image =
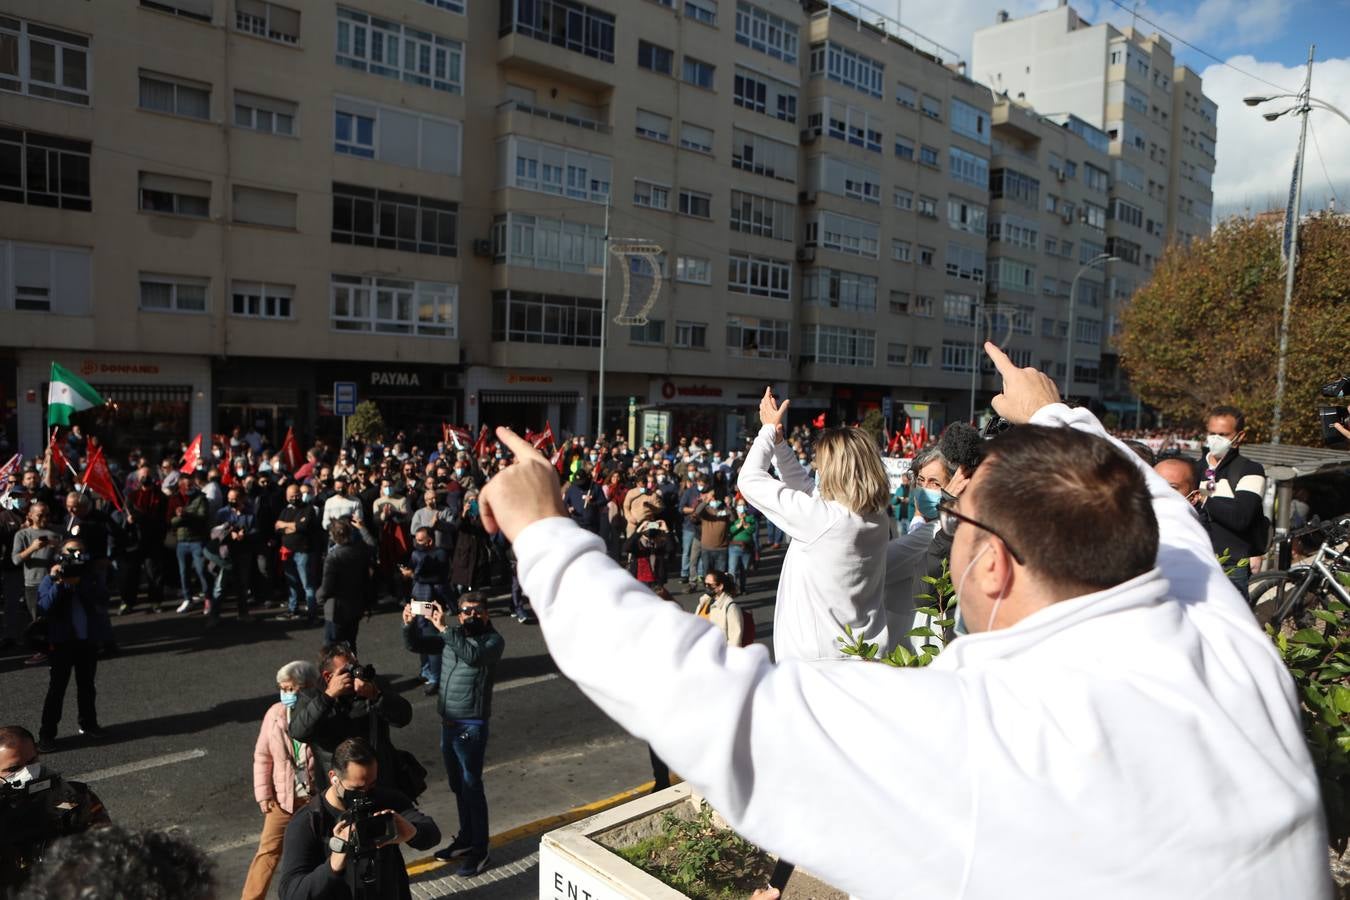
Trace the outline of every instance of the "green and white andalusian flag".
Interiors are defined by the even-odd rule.
[[[69,426],[71,413],[77,412],[104,404],[104,400],[93,387],[70,371],[58,364],[52,363],[48,401],[48,426],[58,425]]]

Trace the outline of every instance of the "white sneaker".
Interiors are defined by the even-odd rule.
[[[186,612],[191,608],[192,604],[191,597],[182,601],[176,609],[176,613],[181,614]]]

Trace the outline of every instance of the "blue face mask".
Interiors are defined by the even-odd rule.
[[[280,701],[287,709],[292,708],[296,705],[298,698],[297,692],[284,690],[279,692]]]
[[[917,508],[921,516],[926,520],[932,522],[938,515],[938,508],[941,498],[941,491],[929,488],[921,488],[914,495]]]

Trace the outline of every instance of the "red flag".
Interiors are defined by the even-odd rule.
[[[560,475],[565,474],[565,462],[562,448],[557,448],[550,460],[553,466],[556,468]]]
[[[473,447],[472,452],[475,461],[488,453],[488,426],[482,423],[478,437]]]
[[[471,444],[471,435],[467,429],[453,426],[446,425],[444,427],[447,438],[447,443],[452,443],[456,450],[463,450],[469,448]]]
[[[80,481],[92,492],[112,503],[117,510],[122,510],[122,506],[118,497],[101,447],[97,447],[94,451],[89,460]]]
[[[527,428],[524,435],[525,440],[532,445],[535,443],[535,439],[537,436],[531,429]]]
[[[904,439],[911,440],[913,439],[912,424],[912,419],[907,418],[903,432]]]
[[[897,432],[891,436],[887,446],[887,452],[892,453],[896,451],[900,444],[901,440],[901,435]]]
[[[19,471],[22,460],[22,454],[17,453],[2,467],[0,467],[0,492],[8,492],[13,484],[14,477]]]
[[[450,427],[447,423],[443,423],[442,426],[443,443],[448,446],[452,445],[450,433]]]
[[[202,435],[199,433],[192,441],[184,455],[184,460],[183,465],[179,468],[181,472],[190,474],[194,472],[198,466],[201,460],[201,447]]]
[[[58,428],[53,427],[51,433],[49,444],[51,456],[51,465],[53,469],[59,471],[60,468],[71,468],[73,469],[61,450],[58,441]],[[56,478],[56,473],[54,470],[51,477]]]
[[[927,446],[928,438],[928,433],[926,428],[926,424],[920,424],[918,437],[916,443],[917,448],[921,449]]]
[[[827,412],[822,412],[814,419],[812,424],[816,428],[821,429],[825,428],[826,418]]]
[[[293,433],[293,429],[289,427],[279,452],[288,470],[293,473],[297,471],[302,463],[303,458]]]
[[[220,483],[223,488],[227,488],[234,483],[232,460],[232,452],[227,442],[222,449],[225,454],[225,458],[220,464],[218,468],[220,475]]]
[[[546,427],[544,431],[535,436],[534,440],[531,442],[535,448],[542,451],[545,444],[549,444],[555,447],[557,447],[551,423],[546,423]]]

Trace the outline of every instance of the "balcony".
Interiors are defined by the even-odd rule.
[[[573,0],[501,0],[500,11],[498,61],[555,78],[593,90],[612,88],[615,82],[614,61],[614,15]]]

